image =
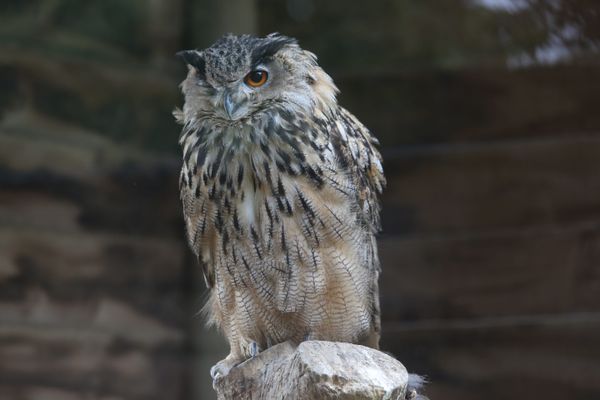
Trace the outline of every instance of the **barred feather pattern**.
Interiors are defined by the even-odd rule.
[[[262,349],[287,340],[298,342],[310,339],[344,341],[378,347],[380,324],[378,289],[379,264],[375,236],[380,227],[378,197],[385,184],[377,141],[353,115],[333,101],[328,104],[316,102],[311,109],[295,108],[293,113],[283,104],[274,104],[236,124],[192,113],[185,118],[181,112],[179,119],[184,125],[180,140],[184,161],[180,177],[180,190],[188,239],[201,264],[210,293],[207,308],[210,320],[222,329],[231,347],[230,358],[238,362],[253,355],[252,345]]]
[[[356,342],[373,331],[379,331],[379,315],[377,283],[379,268],[374,234],[379,228],[379,207],[377,197],[384,185],[380,157],[375,147],[376,141],[347,110],[340,108],[330,114],[318,113],[310,117],[306,115],[292,115],[278,109],[264,115],[244,130],[222,131],[228,128],[198,123],[187,126],[181,139],[185,162],[181,172],[180,187],[189,241],[201,260],[207,283],[213,291],[210,301],[213,320],[231,335],[258,343],[261,348],[289,339],[300,341],[307,338]]]

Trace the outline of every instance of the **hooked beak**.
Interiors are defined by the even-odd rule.
[[[229,119],[234,120],[236,116],[236,111],[238,111],[240,107],[240,106],[233,98],[232,94],[229,92],[227,92],[224,97],[224,108],[227,115]]]
[[[233,116],[237,108],[237,107],[232,98],[231,92],[230,94],[229,92],[225,94],[224,101],[224,108],[229,119],[233,119]]]

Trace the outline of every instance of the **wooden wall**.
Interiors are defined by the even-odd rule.
[[[184,398],[186,387],[188,336],[191,312],[188,307],[191,272],[186,266],[186,250],[179,232],[176,169],[173,163],[141,154],[133,156],[120,151],[93,134],[65,124],[43,119],[32,111],[23,111],[6,116],[0,128],[0,151],[2,162],[0,170],[0,350],[0,399],[41,399],[110,398],[145,399]]]
[[[203,327],[197,313],[203,301],[203,285],[185,243],[177,193],[178,129],[169,112],[181,102],[177,86],[186,71],[172,55],[180,49],[207,45],[225,30],[266,32],[279,31],[299,38],[302,45],[316,52],[341,89],[340,102],[353,112],[381,139],[388,184],[383,200],[384,231],[379,241],[382,264],[383,346],[412,370],[430,377],[427,394],[434,399],[503,399],[507,398],[588,399],[600,396],[600,183],[596,175],[600,168],[600,71],[594,57],[524,68],[506,68],[509,55],[534,49],[550,32],[535,31],[535,14],[487,10],[466,1],[372,2],[285,0],[230,1],[6,1],[0,4],[0,399],[30,400],[79,399],[208,399],[212,397],[208,367],[227,353],[221,338]],[[584,31],[595,40],[592,23]]]
[[[394,118],[394,109],[379,109],[369,101],[361,110],[358,98],[349,98],[368,125],[380,129],[388,181],[383,204],[384,230],[379,243],[383,268],[381,283],[383,322],[383,348],[401,359],[409,368],[431,378],[427,393],[433,399],[504,399],[508,398],[591,399],[600,394],[600,215],[600,133],[597,114],[588,109],[590,104],[600,104],[598,69],[554,67],[511,72],[492,69],[483,71],[444,74],[452,84],[443,79],[428,93],[434,98],[444,98],[452,111],[448,117],[435,101],[427,112],[428,118],[465,119],[456,130],[452,121],[423,122],[439,126],[439,133],[419,143],[402,144],[406,122]],[[385,88],[377,81],[361,80],[360,86],[374,88],[374,98],[385,99],[385,92],[400,92],[408,86],[426,87],[422,74],[385,79]],[[463,93],[474,86],[476,99]],[[346,83],[352,89],[356,79]]]
[[[166,19],[169,15],[136,3],[118,3],[4,2],[0,16],[0,399],[21,400],[115,399],[190,399],[194,357],[190,334],[197,303],[193,271],[184,242],[177,191],[176,128],[169,113],[178,100],[177,81],[162,64],[167,50],[171,59],[178,36],[136,23],[138,17]],[[162,38],[153,49],[147,38]]]

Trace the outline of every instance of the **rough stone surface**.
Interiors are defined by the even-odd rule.
[[[287,342],[273,347],[233,369],[228,375],[217,380],[215,386],[219,400],[270,399],[302,400],[315,399],[387,399],[392,400],[405,398],[408,381],[408,374],[406,369],[401,363],[385,353],[363,346],[346,343],[318,341],[306,341],[295,347]]]

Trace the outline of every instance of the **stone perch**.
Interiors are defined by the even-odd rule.
[[[416,394],[416,390],[408,385],[412,377],[401,363],[385,353],[363,346],[337,342],[315,341],[306,341],[295,347],[288,342],[274,346],[234,368],[226,376],[218,378],[213,384],[219,400],[311,400],[342,399],[363,400],[380,399],[384,400],[427,399]],[[423,381],[417,377],[416,387]]]

